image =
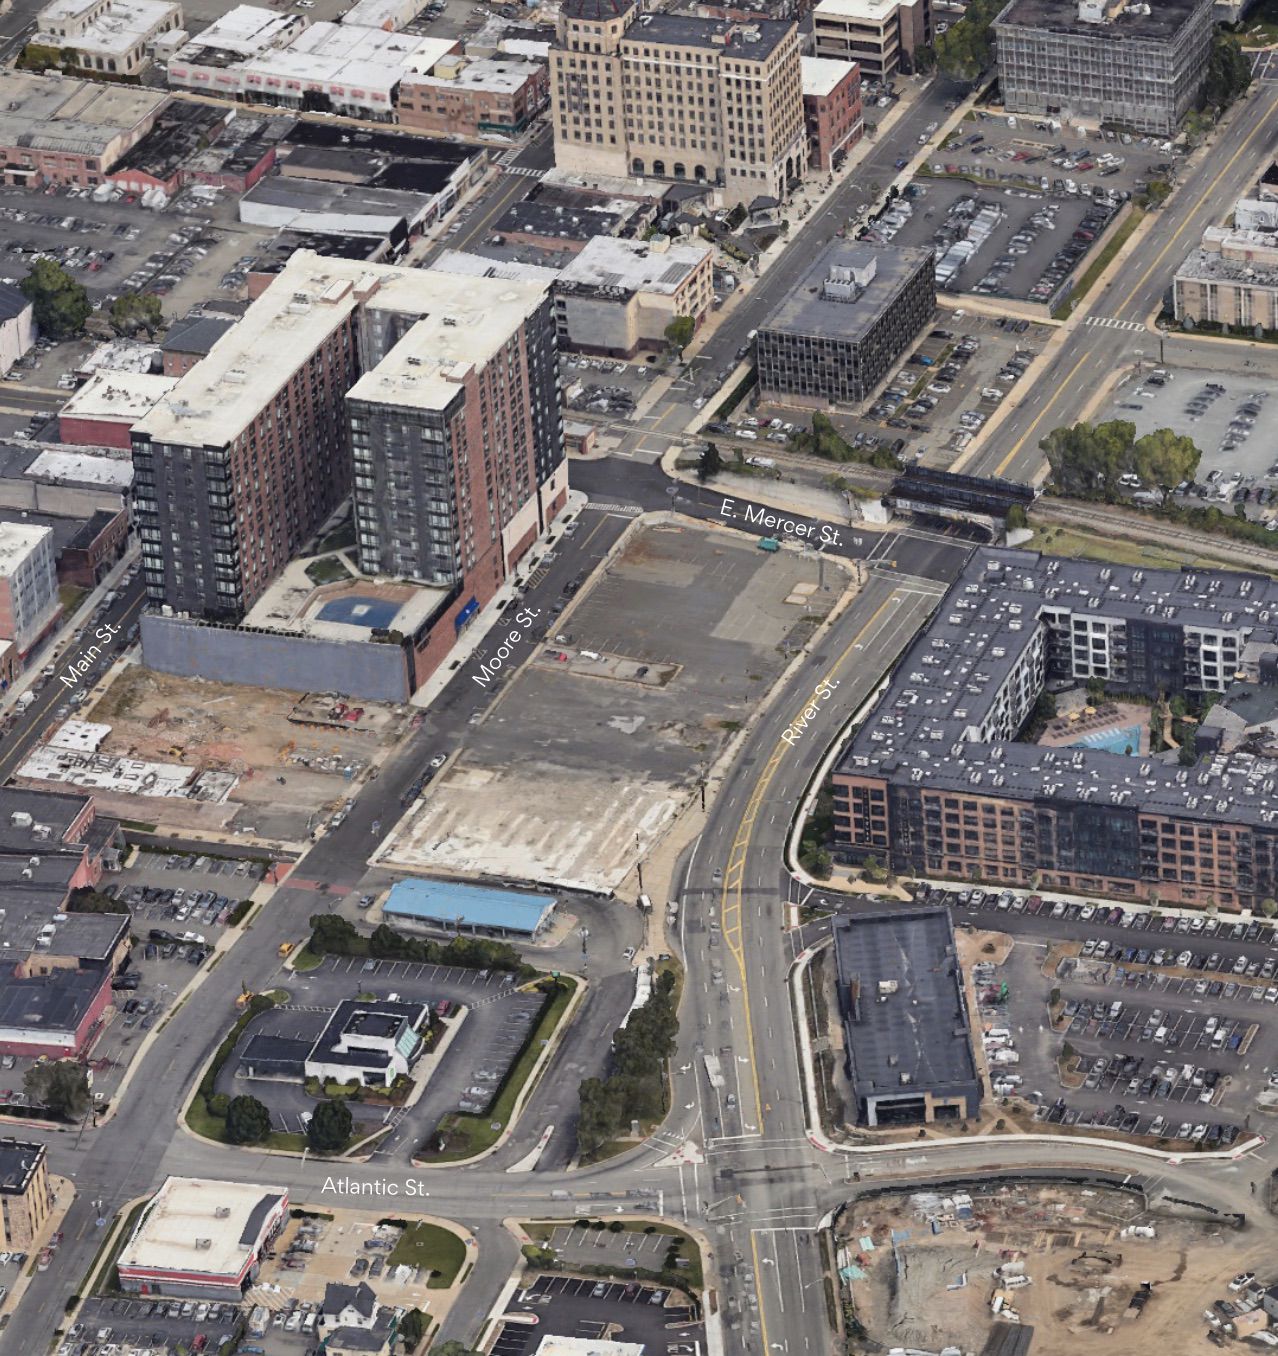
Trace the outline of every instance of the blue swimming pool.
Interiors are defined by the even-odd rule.
[[[395,601],[356,595],[349,595],[325,603],[318,613],[318,620],[375,628],[389,628],[400,609],[401,604]]]
[[[1133,756],[1139,756],[1141,728],[1138,724],[1114,730],[1106,730],[1091,732],[1071,742],[1070,747],[1087,747],[1122,754],[1129,753]]]

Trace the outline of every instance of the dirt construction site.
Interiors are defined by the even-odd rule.
[[[366,704],[351,708],[330,698],[184,678],[133,665],[118,673],[104,695],[78,714],[83,719],[110,725],[110,733],[99,750],[103,755],[182,765],[200,771],[226,771],[237,778],[228,800],[217,805],[172,798],[161,801],[136,797],[116,797],[131,802],[112,809],[138,819],[162,819],[190,827],[233,829],[258,837],[300,841],[343,801],[406,727],[406,718],[397,706]]]
[[[1229,1279],[1244,1268],[1267,1274],[1273,1255],[1261,1228],[1234,1229],[1231,1222],[1177,1217],[1149,1208],[1139,1192],[1065,1183],[1016,1183],[965,1192],[945,1190],[876,1196],[849,1203],[836,1238],[845,1307],[862,1325],[868,1340],[885,1348],[916,1348],[933,1351],[952,1345],[964,1352],[981,1352],[996,1320],[1032,1326],[1034,1356],[1077,1356],[1081,1353],[1183,1352],[1207,1348],[1202,1312],[1227,1291]]]

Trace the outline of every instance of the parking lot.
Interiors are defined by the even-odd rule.
[[[1271,518],[1278,510],[1278,400],[1276,384],[1257,374],[1242,376],[1145,363],[1140,371],[1127,374],[1118,386],[1105,416],[1133,422],[1138,437],[1163,427],[1192,438],[1202,455],[1195,483],[1181,492],[1189,503],[1244,504],[1250,517]],[[1145,488],[1133,483],[1128,487],[1136,493]]]
[[[148,1350],[158,1356],[171,1352],[189,1351],[202,1333],[208,1350],[215,1351],[233,1339],[241,1320],[239,1308],[231,1304],[178,1299],[89,1298],[82,1307],[77,1322],[66,1334],[67,1352],[79,1352],[81,1343],[89,1343],[88,1351],[107,1349],[124,1351],[134,1347]]]
[[[704,1327],[679,1293],[636,1282],[628,1283],[544,1275],[516,1295],[508,1307],[511,1312],[536,1315],[536,1326],[521,1322],[504,1324],[491,1348],[491,1356],[524,1356],[538,1345],[544,1335],[639,1342],[654,1356],[691,1356],[704,1349]]]
[[[424,1003],[438,1011],[440,1003],[466,1010],[456,1035],[415,1106],[389,1112],[394,1132],[379,1143],[378,1153],[389,1153],[403,1145],[415,1145],[445,1113],[461,1110],[480,1115],[497,1095],[545,1004],[542,993],[517,990],[510,972],[486,971],[400,961],[328,957],[319,968],[303,973],[284,973],[279,981],[290,995],[290,1002],[265,1013],[247,1027],[232,1058],[219,1074],[218,1089],[231,1095],[249,1092],[267,1105],[277,1130],[302,1133],[315,1102],[300,1083],[250,1077],[240,1059],[250,1038],[263,1033],[295,1041],[314,1041],[339,1003],[362,994]],[[371,1131],[388,1113],[387,1105],[351,1103],[352,1114]]]

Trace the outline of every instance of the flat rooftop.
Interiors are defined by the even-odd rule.
[[[390,1061],[390,1051],[372,1049],[358,1044],[358,1039],[386,1041],[395,1041],[406,1027],[418,1029],[428,1015],[428,1008],[422,1003],[402,1002],[345,1000],[334,1011],[307,1056],[308,1062],[345,1063],[355,1066],[384,1068]],[[337,1047],[355,1037],[357,1042],[350,1049],[342,1050]]]
[[[560,276],[561,283],[583,285],[595,288],[614,287],[671,296],[712,254],[708,244],[691,242],[671,244],[667,249],[655,249],[650,242],[621,239],[609,236],[596,236],[564,268]]]
[[[801,61],[802,94],[819,98],[829,96],[855,69],[857,63],[830,58],[803,56]]]
[[[626,32],[625,43],[631,47],[641,44],[656,44],[703,48],[725,57],[762,61],[781,43],[793,26],[789,21],[761,19],[743,22],[699,18],[682,14],[655,13],[641,15]]]
[[[265,176],[241,197],[239,213],[241,221],[252,221],[255,207],[272,211],[272,221],[284,215],[288,225],[305,225],[312,221],[331,221],[333,229],[383,234],[392,231],[401,221],[409,225],[429,209],[430,198],[423,195],[344,182],[286,176]]]
[[[110,6],[81,30],[62,38],[48,34],[46,29],[35,36],[37,41],[46,36],[55,43],[100,55],[125,55],[148,38],[171,16],[180,13],[179,7],[168,0],[112,0]],[[38,15],[39,26],[71,21],[91,7],[93,0],[55,0]]]
[[[119,1256],[118,1265],[123,1268],[153,1269],[237,1277],[249,1261],[270,1216],[287,1196],[283,1189],[236,1181],[210,1181],[169,1176],[153,1198]]]
[[[307,23],[305,16],[278,12],[262,7],[247,5],[237,5],[219,17],[172,56],[170,64],[186,62],[193,64],[224,64],[226,59],[244,60],[284,43],[290,34],[301,30]],[[215,54],[221,54],[221,60],[215,60]]]
[[[444,250],[431,265],[434,271],[457,274],[474,277],[534,281],[550,287],[560,276],[561,270],[534,264],[526,264],[512,260],[496,259],[466,251]]]
[[[1241,753],[1207,758],[1191,768],[1087,747],[1046,748],[1019,742],[985,742],[977,736],[1009,676],[1050,612],[1058,622],[1101,617],[1161,630],[1201,629],[1237,634],[1247,646],[1272,651],[1278,648],[1278,580],[1225,571],[1152,569],[1046,556],[1026,551],[986,547],[975,552],[925,628],[905,651],[885,692],[839,761],[838,771],[943,790],[1033,802],[1043,798],[1137,808],[1180,818],[1264,825],[1278,824],[1278,761]]]
[[[1108,3],[1104,5],[1105,21],[1095,22],[1080,19],[1077,0],[1012,0],[996,17],[995,23],[1073,34],[1099,41],[1167,41],[1174,37],[1196,11],[1203,7],[1202,0],[1154,0],[1149,5]],[[1210,24],[1211,6],[1207,5],[1205,22]]]
[[[133,468],[131,460],[85,452],[75,452],[58,449],[47,449],[35,455],[24,472],[30,478],[118,491],[124,494],[132,484]]]
[[[853,342],[863,338],[920,269],[933,267],[933,253],[930,249],[904,248],[837,240],[822,252],[798,284],[763,323],[759,329],[783,334],[824,337]]]
[[[946,908],[862,912],[836,920],[833,933],[845,1023],[853,1080],[859,1096],[897,1093],[911,1084],[922,1090],[975,1081],[977,1077],[951,921]]]
[[[0,520],[0,578],[6,578],[25,561],[51,533],[51,528],[44,526],[31,526],[21,522]]]
[[[145,373],[103,371],[96,373],[73,393],[60,412],[61,417],[131,423],[141,418],[176,384],[177,378]]]
[[[910,9],[922,0],[821,0],[813,9],[817,20],[826,15],[837,18],[860,19],[878,23],[893,15],[901,8]]]
[[[155,115],[168,102],[169,94],[117,84],[101,85],[75,79],[1,69],[0,74],[0,146],[29,148],[89,155],[104,155],[116,139],[130,132]]]
[[[350,97],[362,97],[370,90],[390,91],[407,72],[427,73],[441,58],[456,47],[455,40],[419,36],[373,28],[319,21],[302,31],[286,48],[267,49],[246,61],[243,66],[245,82],[250,89],[273,80],[328,84],[341,83]]]
[[[395,883],[383,906],[385,916],[440,922],[450,926],[460,922],[465,927],[497,928],[531,935],[541,927],[556,905],[555,897],[528,892],[477,886],[468,883],[409,878]]]
[[[25,1192],[46,1154],[45,1146],[38,1143],[20,1141],[14,1138],[2,1138],[0,1142],[0,1195],[20,1195]]]
[[[495,57],[471,61],[450,77],[429,75],[408,77],[404,84],[458,90],[478,90],[501,94],[514,94],[537,74],[539,68],[536,63],[511,57]]]
[[[102,972],[57,968],[41,975],[21,977],[12,969],[6,974],[0,967],[0,1028],[19,1031],[23,1038],[32,1042],[72,1037],[86,1017],[106,977]]]
[[[360,379],[347,397],[417,404],[444,396],[442,371],[486,362],[509,338],[513,330],[542,303],[547,289],[531,282],[468,279],[427,270],[326,258],[299,250],[239,322],[178,383],[134,429],[155,441],[221,448],[239,435],[285,384],[291,374],[359,304],[362,296],[370,309],[422,317],[376,368]],[[408,364],[409,356],[421,358],[421,366]]]

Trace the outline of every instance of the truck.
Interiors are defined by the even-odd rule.
[[[249,1320],[249,1331],[252,1336],[259,1337],[265,1335],[270,1325],[271,1314],[267,1306],[259,1305],[252,1310]]]
[[[1019,1053],[1011,1049],[1003,1048],[988,1052],[988,1062],[992,1065],[1013,1065],[1019,1063],[1020,1057]]]
[[[36,694],[32,691],[28,690],[19,695],[16,704],[16,709],[20,712],[24,712],[31,706],[35,699]]]
[[[726,1085],[719,1059],[716,1055],[706,1054],[703,1058],[704,1067],[711,1087],[715,1089],[721,1089]]]
[[[778,552],[781,548],[781,544],[777,539],[770,537],[764,537],[758,543],[758,549],[767,552]]]

